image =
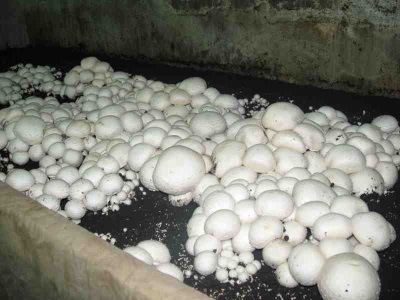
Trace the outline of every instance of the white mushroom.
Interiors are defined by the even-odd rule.
[[[374,193],[383,194],[385,187],[385,183],[384,179],[380,173],[374,169],[367,167],[365,169],[359,172],[355,173],[350,176],[353,183],[353,191],[357,197],[359,197],[364,194],[370,194]]]
[[[330,213],[324,215],[317,220],[314,225],[312,232],[315,238],[321,241],[326,238],[342,238],[346,239],[351,237],[353,233],[351,219],[343,215],[334,213]]]
[[[315,201],[321,201],[327,203],[329,206],[336,197],[336,193],[331,189],[331,187],[319,181],[310,179],[298,182],[295,186],[293,190],[293,199],[298,208],[305,203]]]
[[[14,127],[14,132],[17,137],[21,140],[29,145],[32,145],[40,143],[42,141],[46,127],[45,122],[40,118],[33,116],[25,116],[17,121]]]
[[[204,276],[207,276],[212,274],[216,271],[217,267],[217,256],[214,252],[210,251],[203,251],[195,257],[194,263],[194,267],[196,271],[200,274]]]
[[[257,197],[255,204],[255,212],[260,216],[273,216],[278,218],[282,220],[288,217],[292,214],[294,207],[294,203],[290,195],[282,191],[278,190],[272,190],[264,192]]]
[[[196,152],[188,148],[181,146],[174,146],[167,149],[161,154],[154,172],[153,179],[155,185],[160,191],[174,195],[181,195],[194,190],[205,174],[205,164],[202,157]],[[179,164],[176,163],[176,158],[179,157]]]
[[[271,142],[275,147],[280,148],[289,148],[296,151],[301,153],[305,153],[307,149],[305,145],[302,140],[301,136],[297,133],[293,131],[288,130],[286,131],[281,131],[276,134],[271,141]]]
[[[323,255],[317,246],[310,244],[302,244],[294,248],[291,253],[288,260],[289,269],[291,274],[296,281],[302,285],[307,286],[312,286],[317,284],[322,269],[325,263],[325,259]]]
[[[276,217],[267,216],[263,216],[254,221],[251,225],[249,232],[249,239],[250,243],[253,247],[257,249],[261,249],[265,247],[269,243],[276,239],[282,237],[283,231],[283,226],[280,220]]]
[[[329,213],[330,209],[329,205],[324,202],[320,201],[312,201],[306,203],[302,205],[297,209],[296,216],[295,218],[297,222],[306,227],[312,228],[317,220],[321,217]]]
[[[157,266],[157,270],[163,273],[173,277],[182,282],[183,282],[184,278],[183,273],[177,266],[171,263],[162,263]]]
[[[223,116],[215,112],[207,111],[196,114],[191,120],[190,123],[190,127],[193,131],[193,133],[202,137],[208,138],[216,134],[224,132],[227,127],[226,121]]]
[[[72,201],[68,201],[64,208],[66,215],[70,218],[74,220],[80,220],[86,213],[86,208],[82,202],[77,200],[70,200]]]
[[[252,146],[246,150],[246,152],[243,158],[243,165],[259,173],[268,173],[274,171],[276,167],[276,161],[273,153],[267,145],[262,144],[258,144]]]
[[[326,262],[320,273],[320,276],[318,282],[318,289],[323,299],[346,299],[344,300],[356,299],[375,300],[379,298],[380,290],[380,282],[378,274],[372,265],[365,258],[353,253],[345,253],[334,256],[328,260]]]
[[[203,234],[198,237],[194,245],[194,253],[196,256],[201,253],[205,251],[212,251],[217,254],[221,253],[222,249],[222,245],[221,241],[212,235],[208,234]]]
[[[56,197],[55,196],[42,194],[41,196],[37,197],[36,201],[42,205],[54,211],[58,211],[60,209],[60,205],[61,199],[60,199]]]
[[[289,221],[283,224],[283,232],[282,239],[290,243],[291,245],[296,246],[302,244],[305,240],[307,236],[307,228],[295,221]]]
[[[333,147],[327,154],[325,158],[327,167],[331,168],[335,168],[341,170],[347,174],[355,173],[363,170],[366,166],[366,161],[365,157],[361,151],[354,147],[349,145],[339,145]]]
[[[251,225],[252,224],[248,223],[246,224],[242,224],[239,232],[232,240],[232,246],[233,250],[237,253],[247,252],[251,252],[255,250],[255,249],[250,243],[249,238],[249,234],[251,226]]]
[[[397,120],[395,117],[388,115],[383,115],[376,118],[371,123],[381,129],[381,131],[387,134],[390,134],[394,132],[398,129],[399,125]]]
[[[368,212],[369,211],[368,206],[362,199],[352,196],[347,195],[343,196],[340,196],[335,199],[331,204],[331,212],[341,214],[348,217],[348,218],[352,218],[355,214],[360,213]]]
[[[212,235],[216,237],[220,240],[223,241],[231,239],[237,235],[240,230],[241,224],[240,220],[236,213],[231,210],[222,209],[215,212],[208,217],[206,221],[204,226],[205,232]]]
[[[147,240],[141,242],[136,246],[145,250],[152,256],[153,260],[153,266],[157,266],[164,263],[169,263],[171,259],[171,256],[169,251],[167,247],[162,243],[158,241],[152,240]]]
[[[153,259],[149,252],[144,249],[139,247],[131,246],[132,247],[127,247],[123,249],[123,251],[131,255],[149,265],[153,265]]]
[[[263,259],[266,264],[270,267],[274,269],[275,269],[282,264],[287,262],[288,259],[293,248],[293,246],[289,243],[281,239],[278,239],[273,241],[266,245],[262,252]]]
[[[346,239],[334,238],[326,238],[320,242],[319,247],[320,250],[327,260],[328,259],[335,255],[345,253],[350,253],[353,251],[353,247],[351,243],[351,242]]]
[[[275,273],[277,280],[280,285],[285,287],[288,288],[294,288],[298,286],[298,282],[294,279],[290,272],[289,265],[288,263],[283,263],[276,269]]]
[[[354,246],[353,252],[363,257],[369,261],[374,267],[377,271],[379,270],[380,266],[380,259],[378,254],[375,250],[370,247],[361,244],[357,244],[359,245]]]
[[[285,102],[280,102],[269,105],[262,118],[262,123],[265,128],[271,129],[276,131],[291,130],[293,129],[304,120],[304,113],[300,108],[293,104]]]
[[[368,246],[377,251],[382,251],[386,249],[390,246],[391,240],[391,231],[388,223],[383,216],[375,212],[367,212],[354,215],[351,220],[352,224],[352,230],[355,237],[362,245]]]
[[[5,184],[6,183],[15,189],[22,192],[28,190],[35,184],[35,180],[32,174],[25,170],[19,169],[13,169],[7,176],[5,180]]]

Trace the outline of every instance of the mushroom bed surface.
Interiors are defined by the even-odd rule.
[[[235,75],[143,63],[122,59],[87,55],[77,51],[32,48],[20,50],[8,50],[1,53],[0,74],[0,179],[49,209],[53,210],[155,268],[217,299],[396,299],[400,292],[395,279],[400,276],[399,247],[396,231],[400,229],[399,208],[397,203],[400,141],[399,114],[395,99],[361,96]],[[59,53],[55,61],[49,53]]]

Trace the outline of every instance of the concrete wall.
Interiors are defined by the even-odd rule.
[[[0,0],[0,51],[9,48],[21,48],[27,46],[29,43],[25,22],[22,14],[15,1],[11,0]]]
[[[307,85],[400,97],[400,0],[274,0],[123,0],[119,1],[103,0],[63,0],[18,0],[19,6],[25,19],[30,40],[33,44],[66,47],[83,47],[90,51],[146,58],[159,61],[206,66],[216,69],[243,73]]]

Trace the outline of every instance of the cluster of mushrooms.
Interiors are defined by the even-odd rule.
[[[331,107],[325,106],[306,114],[293,103],[279,102],[252,113],[252,118],[244,118],[246,101],[220,92],[198,77],[188,78],[177,84],[168,84],[113,70],[109,64],[88,56],[61,79],[61,73],[47,66],[17,65],[0,75],[0,103],[10,105],[0,112],[0,150],[5,149],[9,152],[7,173],[0,173],[0,179],[46,207],[78,223],[88,210],[105,213],[131,203],[135,188],[141,184],[149,190],[165,192],[173,206],[182,206],[194,201],[199,205],[187,225],[188,239],[184,248],[194,257],[194,269],[202,276],[214,275],[220,282],[245,283],[261,269],[262,263],[254,258],[255,249],[262,250],[263,263],[274,269],[278,283],[288,288],[317,285],[323,299],[379,299],[380,281],[377,273],[380,263],[378,252],[387,249],[396,238],[394,227],[380,214],[371,211],[359,196],[372,193],[383,194],[394,186],[398,179],[400,132],[398,121],[390,115],[381,116],[366,124],[352,125],[343,113]],[[149,240],[124,249],[130,254],[183,282],[183,272],[172,263],[168,248],[159,241]],[[37,162],[40,167],[28,171],[13,165],[24,165],[30,161]],[[47,92],[47,97],[23,96],[33,91]],[[55,96],[70,98],[70,102],[60,103]],[[60,210],[61,199],[69,199],[64,210]]]

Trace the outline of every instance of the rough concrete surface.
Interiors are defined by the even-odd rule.
[[[0,50],[3,50],[7,48],[19,48],[27,46],[29,42],[25,22],[22,14],[14,0],[0,0]]]
[[[61,47],[82,47],[88,51],[145,58],[164,62],[195,65],[232,72],[243,73],[305,85],[314,85],[319,87],[341,89],[366,94],[378,94],[400,98],[400,0],[196,0],[139,0],[133,1],[89,0],[85,1],[73,0],[67,1],[17,0],[19,7],[25,19],[29,38],[32,44]]]

